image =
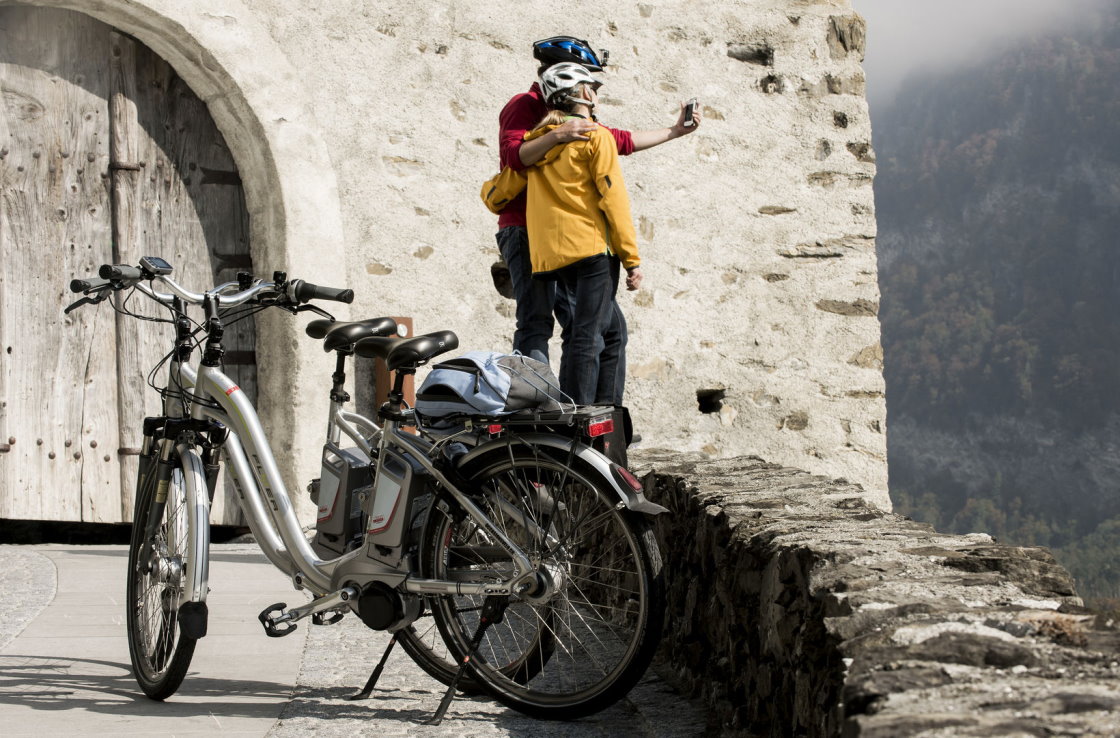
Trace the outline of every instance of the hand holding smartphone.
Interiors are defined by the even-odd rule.
[[[696,98],[692,98],[685,104],[683,123],[684,127],[692,127],[694,124],[693,116],[697,102]]]

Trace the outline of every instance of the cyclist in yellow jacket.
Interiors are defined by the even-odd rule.
[[[637,290],[642,278],[636,237],[614,136],[603,126],[591,130],[587,141],[574,141],[550,149],[539,162],[527,168],[528,188],[526,216],[533,278],[555,279],[570,302],[570,327],[562,348],[560,373],[561,389],[580,405],[613,400],[598,397],[600,357],[604,348],[604,337],[612,316],[612,299],[615,287],[609,256],[616,255],[627,272],[626,283],[628,290]],[[525,135],[527,141],[543,135],[572,117],[592,118],[600,83],[580,64],[564,63],[552,66],[541,75],[541,88],[550,111],[539,126]]]

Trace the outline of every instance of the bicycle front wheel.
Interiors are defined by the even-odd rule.
[[[188,542],[190,534],[187,506],[187,495],[181,466],[177,463],[172,471],[165,502],[161,505],[156,500],[158,483],[155,458],[142,459],[136,498],[136,505],[129,551],[127,590],[126,623],[130,656],[136,680],[146,695],[154,700],[163,700],[173,694],[182,683],[194,653],[196,640],[182,635],[178,621],[179,609],[183,599],[186,572],[191,565]],[[145,547],[146,535],[154,516],[158,516],[153,535]]]
[[[660,554],[648,520],[620,506],[618,497],[594,470],[575,459],[566,464],[539,451],[500,455],[471,474],[470,481],[475,500],[500,531],[521,548],[537,568],[534,586],[508,598],[501,621],[489,627],[468,665],[475,678],[502,703],[527,714],[544,719],[573,719],[597,712],[626,695],[648,667],[659,640],[664,611]],[[438,579],[480,582],[508,579],[513,566],[508,555],[450,501],[436,507],[443,511],[427,529],[421,552],[429,576]],[[437,596],[432,614],[449,648],[459,660],[469,655],[486,596]]]

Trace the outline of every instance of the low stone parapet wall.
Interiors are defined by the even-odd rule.
[[[648,497],[672,511],[657,518],[668,592],[668,614],[658,668],[688,694],[702,699],[711,711],[716,732],[757,736],[869,736],[1120,735],[1120,635],[1115,624],[1085,611],[1070,578],[1046,549],[1000,545],[986,535],[941,535],[927,525],[868,506],[860,486],[774,465],[752,457],[717,460],[649,449],[632,455],[631,466],[645,477]]]

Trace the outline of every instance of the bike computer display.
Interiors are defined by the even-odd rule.
[[[172,266],[162,258],[153,256],[145,256],[140,259],[139,266],[147,273],[156,276],[164,276],[172,273]]]

